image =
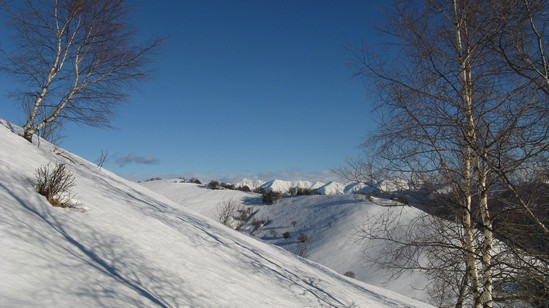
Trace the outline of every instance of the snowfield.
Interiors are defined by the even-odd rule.
[[[1,120],[0,125],[0,196],[2,211],[0,219],[0,306],[11,307],[31,306],[52,307],[127,307],[131,306],[162,307],[424,307],[428,305],[388,290],[345,277],[317,263],[299,258],[290,252],[235,231],[199,214],[140,185],[123,179],[79,157],[42,141],[39,146],[27,142],[17,134],[20,130]],[[73,191],[79,204],[78,209],[54,208],[34,190],[34,173],[38,167],[62,161],[77,179]],[[198,199],[192,207],[199,208],[202,202],[207,203],[208,196],[195,192]],[[208,190],[192,187],[204,193]]]
[[[326,266],[341,274],[352,272],[358,280],[395,291],[422,301],[428,301],[427,287],[428,281],[424,274],[420,272],[409,273],[389,282],[390,274],[375,268],[365,262],[364,250],[368,248],[368,254],[384,258],[379,246],[360,238],[358,230],[369,218],[392,212],[398,216],[403,225],[412,219],[424,213],[414,207],[404,206],[396,201],[347,193],[323,195],[285,197],[274,205],[263,205],[259,194],[228,190],[212,190],[203,185],[180,183],[176,180],[161,180],[141,183],[146,187],[170,199],[184,207],[213,219],[219,220],[219,209],[229,201],[237,202],[242,210],[250,213],[247,223],[242,227],[242,231],[262,240],[280,247]],[[263,226],[254,232],[256,223],[265,222]],[[282,183],[285,181],[269,181],[268,183]],[[286,231],[290,238],[283,238]],[[357,190],[365,187],[356,185]],[[277,185],[281,187],[290,185]]]

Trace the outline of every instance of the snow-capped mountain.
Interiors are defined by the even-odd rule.
[[[294,187],[306,189],[317,189],[323,186],[325,184],[320,182],[300,181],[292,181],[276,180],[272,180],[263,184],[260,188],[266,191],[271,191],[283,193],[288,193],[290,189]]]
[[[243,179],[235,184],[235,187],[240,187],[247,186],[253,191],[272,191],[287,194],[291,188],[299,188],[303,189],[314,190],[322,195],[336,195],[362,193],[363,194],[373,193],[381,189],[386,192],[392,192],[407,187],[405,182],[400,181],[395,183],[387,181],[382,182],[380,188],[374,187],[363,183],[357,182],[340,183],[332,181],[327,183],[296,180],[292,181],[278,179],[267,181]]]
[[[240,181],[236,183],[235,182],[235,187],[242,187],[246,186],[252,190],[252,191],[257,189],[261,187],[264,183],[265,185],[265,181],[261,180],[254,180],[245,178]]]

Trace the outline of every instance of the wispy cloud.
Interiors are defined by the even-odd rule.
[[[115,161],[116,164],[121,167],[131,163],[140,164],[150,165],[154,165],[159,163],[159,159],[157,157],[151,156],[142,156],[131,154],[127,154],[127,155],[120,157],[118,157]]]

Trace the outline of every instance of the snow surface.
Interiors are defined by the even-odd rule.
[[[260,230],[254,233],[256,237],[295,253],[302,251],[308,259],[324,265],[342,274],[349,271],[354,273],[356,279],[401,293],[419,300],[426,301],[430,300],[426,288],[428,282],[424,274],[416,272],[405,275],[396,280],[388,281],[390,274],[373,268],[365,262],[364,250],[368,247],[370,255],[384,257],[381,252],[376,252],[374,243],[370,243],[360,239],[357,230],[368,218],[391,212],[398,214],[403,225],[415,217],[425,214],[416,208],[405,206],[394,206],[402,204],[391,200],[361,195],[343,194],[345,185],[335,183],[324,187],[332,187],[338,185],[342,194],[285,197],[273,206],[263,205],[259,194],[228,190],[211,190],[199,185],[178,183],[172,179],[142,183],[147,187],[196,212],[218,220],[218,208],[228,201],[237,201],[244,208],[251,208],[252,216],[243,230],[253,230],[253,221],[271,221]],[[309,238],[305,244],[299,242],[299,236],[302,234]],[[291,237],[287,240],[281,235],[288,231]],[[365,188],[358,184],[357,189]]]
[[[2,209],[0,225],[0,306],[83,307],[106,306],[111,307],[146,306],[177,307],[426,307],[427,305],[391,291],[344,277],[321,265],[298,257],[278,247],[262,242],[221,225],[135,183],[127,181],[72,154],[41,141],[39,147],[26,141],[18,135],[19,129],[1,120],[0,130],[0,198]],[[76,178],[76,185],[73,190],[80,205],[77,209],[54,208],[34,190],[34,171],[46,163],[63,162]]]

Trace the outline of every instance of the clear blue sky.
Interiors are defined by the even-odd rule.
[[[357,147],[369,129],[373,127],[370,102],[362,80],[352,78],[353,70],[347,65],[350,57],[344,46],[374,43],[378,35],[373,29],[373,24],[382,22],[381,1],[258,1],[178,1],[128,0],[132,8],[131,21],[137,28],[139,40],[143,41],[155,34],[168,37],[153,66],[155,78],[140,83],[112,121],[115,130],[68,126],[60,146],[92,161],[98,157],[102,149],[108,151],[109,159],[103,166],[121,175],[136,180],[154,176],[166,177],[177,176],[227,177],[244,175],[306,177],[318,173],[319,177],[329,178],[325,170],[344,165],[344,160],[357,154]],[[13,83],[3,75],[0,79],[0,116],[21,126],[24,118],[22,111],[8,96]],[[5,35],[0,34],[1,45],[10,44]]]

